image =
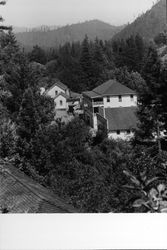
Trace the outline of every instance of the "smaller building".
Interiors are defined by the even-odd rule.
[[[68,97],[65,93],[61,92],[54,98],[55,108],[55,110],[63,110],[67,111],[68,109],[68,104],[67,99],[68,101],[69,95]]]
[[[55,80],[55,81],[53,85],[48,89],[45,92],[45,94],[49,96],[54,99],[56,97],[61,93],[63,93],[67,95],[68,96],[70,95],[70,91],[68,87],[60,81],[56,79]]]
[[[67,86],[60,81],[56,79],[54,79],[54,83],[50,88],[46,90],[43,88],[41,88],[41,94],[45,94],[45,95],[49,96],[54,99],[55,107],[55,119],[60,118],[61,118],[63,122],[67,122],[71,120],[76,113],[81,110],[82,95],[79,94],[71,91]]]

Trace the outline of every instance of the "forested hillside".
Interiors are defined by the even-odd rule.
[[[67,43],[57,48],[44,49],[35,45],[29,54],[20,48],[14,35],[11,31],[7,32],[8,27],[0,26],[0,49],[0,158],[4,161],[11,162],[17,168],[33,179],[73,205],[78,210],[82,212],[167,212],[167,146],[164,142],[167,129],[167,61],[162,61],[157,51],[157,45],[153,43],[148,43],[139,35],[131,36],[124,40],[106,41],[97,38],[92,41],[86,35],[82,42]],[[138,95],[138,108],[137,112],[138,126],[134,132],[134,136],[130,141],[114,140],[108,138],[106,131],[100,128],[94,137],[90,128],[83,117],[76,117],[70,122],[66,124],[59,119],[55,121],[55,107],[54,100],[46,95],[42,95],[40,91],[42,84],[47,88],[52,84],[57,77],[72,90],[78,92],[89,90],[110,79],[114,79],[136,91]],[[166,36],[160,36],[155,40],[161,43]],[[10,212],[10,206],[2,208],[0,203],[0,211],[6,210]]]
[[[93,40],[97,37],[103,40],[107,40],[111,39],[114,35],[122,29],[122,26],[120,27],[113,26],[109,24],[102,22],[98,20],[91,20],[93,21],[88,21],[83,23],[79,23],[71,25],[69,25],[53,30],[52,30],[40,31],[42,30],[19,33],[16,34],[17,41],[22,45],[27,48],[31,48],[35,45],[38,45],[44,48],[55,47],[59,47],[57,46],[62,45],[67,42],[71,42],[82,41],[87,33],[88,38],[92,40]]]
[[[144,38],[147,39],[151,39],[155,37],[156,35],[164,30],[166,26],[166,9],[165,0],[160,0],[149,10],[145,13],[140,16],[132,23],[128,25],[120,32],[114,36],[114,39],[123,38],[123,39],[127,38],[132,35],[139,34]]]

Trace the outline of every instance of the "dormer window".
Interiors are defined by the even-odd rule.
[[[56,90],[55,92],[55,96],[57,96],[58,95],[58,91]]]
[[[63,101],[61,99],[60,101],[60,106],[62,106],[63,105]]]
[[[119,102],[122,102],[122,96],[120,95],[118,96]]]

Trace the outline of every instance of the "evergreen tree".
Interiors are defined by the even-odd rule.
[[[144,87],[144,84],[142,89],[141,87],[139,91],[138,108],[138,117],[140,121],[139,125],[139,129],[137,131],[136,135],[143,139],[152,139],[155,133],[157,136],[158,130],[158,123],[159,123],[161,119],[158,114],[161,114],[161,104],[159,98],[159,94],[158,94],[161,88],[160,78],[161,70],[161,64],[155,47],[154,46],[150,46],[146,55],[145,59],[145,63],[143,67],[142,74],[143,77],[146,83]]]
[[[16,40],[14,35],[11,30],[7,33],[2,33],[0,37],[0,44],[1,48],[0,55],[0,70],[1,74],[5,74],[6,70],[11,67],[11,63],[16,64],[18,60],[19,47]]]
[[[158,46],[162,46],[167,44],[167,35],[166,31],[162,31],[164,32],[160,32],[154,39],[154,41]]]
[[[18,52],[17,55],[16,61],[15,63],[12,59],[10,63],[9,63],[4,76],[6,83],[6,90],[9,91],[10,95],[5,101],[4,103],[8,109],[14,120],[18,114],[22,99],[24,93],[27,88],[29,87],[37,91],[39,87],[38,86],[39,79],[40,75],[33,71],[24,53]]]
[[[92,85],[94,84],[94,80],[93,63],[92,58],[90,50],[90,46],[89,41],[87,36],[85,36],[85,38],[82,43],[81,53],[80,62],[81,68],[83,73],[82,76],[83,77],[82,82],[84,83],[85,81],[86,85],[87,90],[88,89],[92,89]]]
[[[167,131],[167,61],[165,61],[162,66],[160,76],[160,87],[158,91],[157,96],[158,102],[160,105],[159,109],[161,108],[159,115],[160,116],[161,114],[161,121],[163,125],[164,130]]]
[[[40,47],[37,45],[33,47],[33,49],[29,55],[29,57],[30,61],[35,62],[42,64],[43,64],[45,65],[47,60],[46,57],[45,51]]]
[[[131,72],[127,69],[126,65],[125,67],[119,68],[115,68],[114,70],[110,71],[109,72],[108,78],[114,78],[119,82],[136,91],[137,92],[139,92],[142,87],[145,86],[145,82],[140,73],[136,72]]]
[[[143,59],[145,52],[146,45],[143,40],[139,35],[135,35],[137,36],[131,36],[127,39],[126,40],[120,39],[122,40],[113,41],[112,46],[114,54],[115,59],[115,63],[117,67],[120,67],[127,66],[129,71],[136,71],[140,72],[141,70]]]
[[[107,63],[106,60],[102,47],[99,40],[98,39],[97,37],[94,44],[93,52],[93,56],[92,60],[93,64],[93,69],[95,76],[97,79],[96,81],[98,82],[101,78],[101,76]]]
[[[39,129],[40,124],[39,119],[40,121],[40,118],[36,109],[34,94],[31,88],[28,88],[25,92],[23,96],[23,97],[19,113],[17,119],[17,125],[18,123],[17,132],[18,136],[23,140],[25,140],[28,142],[30,142],[31,138],[33,138],[33,137],[38,129]]]

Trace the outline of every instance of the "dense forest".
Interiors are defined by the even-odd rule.
[[[33,46],[38,45],[43,49],[47,49],[51,47],[57,47],[63,45],[67,42],[71,43],[74,42],[82,42],[82,41],[87,33],[88,39],[92,41],[97,37],[101,40],[106,41],[110,40],[125,39],[129,38],[130,36],[134,36],[138,34],[146,40],[152,40],[162,31],[166,28],[166,11],[165,0],[157,0],[153,7],[145,13],[143,13],[136,18],[134,22],[121,26],[114,26],[103,22],[99,20],[93,20],[82,23],[79,23],[65,26],[50,30],[46,27],[40,30],[36,29],[26,32],[27,31],[17,33],[16,36],[17,41],[27,50],[31,50]]]
[[[145,13],[143,13],[137,18],[136,18],[134,22],[130,23],[123,29],[117,34],[114,37],[114,39],[125,39],[132,35],[140,34],[143,38],[147,40],[154,39],[155,36],[160,32],[166,28],[166,0],[157,0],[153,7]]]
[[[117,80],[125,84],[131,88],[136,89],[137,81],[141,82],[142,80],[139,74],[142,66],[142,62],[146,48],[144,41],[138,34],[134,37],[131,37],[126,40],[119,40],[112,42],[108,41],[104,42],[96,38],[92,43],[86,35],[82,42],[71,43],[67,43],[57,49],[52,48],[46,51],[40,47],[36,45],[31,52],[27,54],[30,62],[33,68],[38,68],[44,76],[44,81],[47,82],[47,78],[50,83],[50,78],[58,78],[72,90],[80,93],[83,91],[92,89],[98,85],[111,78],[117,78]],[[44,84],[41,79],[41,84]]]
[[[114,26],[99,20],[90,20],[92,21],[87,21],[82,23],[78,23],[61,27],[57,27],[56,29],[49,29],[45,27],[40,30],[39,29],[35,29],[28,31],[24,32],[20,32],[16,34],[17,41],[28,50],[33,49],[31,48],[37,44],[41,47],[46,49],[52,47],[57,47],[66,43],[67,42],[74,42],[79,41],[81,42],[84,38],[85,34],[87,34],[90,40],[94,40],[98,35],[99,39],[105,40],[109,40],[110,39],[124,27],[125,26]]]
[[[167,194],[166,188],[167,178],[167,160],[166,147],[160,139],[160,131],[166,130],[167,124],[166,116],[167,112],[167,71],[166,62],[162,62],[157,51],[158,45],[154,42],[147,44],[139,35],[131,36],[127,39],[104,42],[97,38],[92,42],[85,36],[82,42],[70,43],[46,51],[36,45],[30,53],[26,53],[20,48],[12,31],[1,31],[0,42],[0,69],[1,73],[0,82],[0,157],[8,161],[34,179],[66,200],[81,212],[164,212],[167,208],[166,204]],[[138,112],[138,128],[135,132],[135,136],[131,141],[109,140],[102,129],[93,137],[83,119],[77,118],[67,124],[63,123],[59,120],[54,121],[54,104],[52,99],[39,93],[41,85],[49,86],[53,78],[58,78],[73,90],[79,92],[91,89],[108,79],[113,78],[137,91],[139,101]]]

